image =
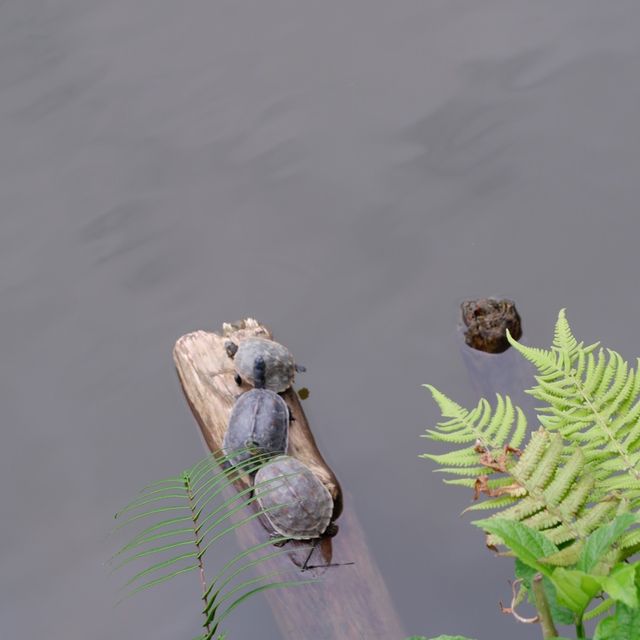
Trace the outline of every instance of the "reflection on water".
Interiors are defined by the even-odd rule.
[[[509,562],[492,559],[474,528],[458,517],[470,497],[443,486],[417,454],[424,449],[418,434],[439,415],[420,383],[431,382],[463,404],[476,402],[454,336],[460,300],[479,295],[511,296],[519,303],[529,344],[548,344],[557,310],[565,305],[577,335],[603,340],[629,358],[637,354],[635,276],[640,165],[638,3],[572,0],[562,3],[372,1],[336,2],[161,2],[8,0],[0,4],[0,185],[1,395],[5,437],[0,459],[4,531],[0,543],[0,613],[6,638],[101,639],[140,637],[171,640],[197,633],[197,580],[112,608],[117,583],[104,570],[111,516],[143,484],[191,465],[203,452],[171,367],[171,347],[180,334],[252,315],[267,323],[309,368],[304,381],[314,392],[304,405],[319,444],[349,494],[408,630],[436,635],[449,631],[483,639],[536,638],[537,628],[519,627],[498,613],[497,601],[508,597]],[[232,622],[235,637],[277,638],[266,604],[258,600]]]

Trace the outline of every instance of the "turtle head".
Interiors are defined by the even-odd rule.
[[[253,373],[254,383],[255,388],[265,388],[266,384],[266,363],[263,356],[257,356],[254,361]]]
[[[224,347],[226,352],[229,357],[233,359],[238,349],[238,345],[231,341],[229,340],[224,343]]]

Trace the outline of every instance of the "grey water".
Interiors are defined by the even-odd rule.
[[[460,633],[481,640],[534,639],[539,631],[500,614],[498,601],[508,602],[511,562],[494,558],[462,512],[471,498],[463,490],[446,486],[419,455],[429,444],[418,436],[440,416],[422,383],[431,382],[463,404],[477,400],[456,341],[458,305],[466,296],[503,295],[517,300],[528,344],[548,345],[561,306],[581,339],[604,342],[630,359],[639,355],[638,247],[640,227],[640,3],[626,0],[509,0],[270,0],[4,0],[0,2],[0,395],[2,434],[0,453],[0,637],[4,640],[191,639],[199,626],[198,583],[189,576],[114,607],[122,580],[107,571],[113,515],[144,483],[177,473],[204,453],[172,367],[171,348],[180,334],[251,315],[266,323],[308,369],[298,381],[312,391],[304,405],[322,451],[349,493],[408,634]],[[265,601],[258,599],[229,621],[230,638],[278,639],[278,632]]]

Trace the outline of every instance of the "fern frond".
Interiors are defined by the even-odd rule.
[[[618,353],[612,350],[598,349],[598,343],[587,346],[577,341],[562,309],[557,320],[552,348],[548,351],[523,345],[510,338],[511,344],[538,369],[535,386],[527,392],[547,404],[539,409],[541,423],[546,429],[560,433],[563,438],[582,450],[597,480],[595,500],[617,490],[636,506],[640,503],[640,375],[626,363]]]
[[[583,620],[586,621],[594,619],[600,616],[611,609],[615,606],[615,601],[611,599],[607,598],[599,604],[593,608],[587,611],[583,616]]]
[[[144,488],[133,501],[115,516],[122,522],[115,530],[144,522],[142,529],[113,556],[116,569],[153,559],[151,564],[137,571],[124,585],[129,590],[125,597],[148,589],[185,573],[198,571],[201,578],[205,632],[199,637],[208,640],[221,639],[220,623],[247,598],[269,589],[306,584],[316,580],[278,580],[276,571],[240,581],[242,575],[287,552],[283,550],[264,552],[276,542],[286,542],[284,537],[257,544],[241,552],[223,565],[207,586],[204,563],[215,543],[249,522],[266,514],[268,510],[259,509],[254,503],[257,499],[252,487],[236,490],[233,485],[240,479],[256,472],[271,456],[259,454],[237,464],[238,451],[234,451],[234,466],[230,466],[230,456],[209,456],[184,472],[181,476],[154,483]],[[283,475],[266,482],[263,491],[269,491],[287,477]],[[276,504],[273,509],[283,507]]]
[[[474,489],[476,499],[484,494],[486,499],[477,501],[464,511],[492,510],[495,517],[520,522],[543,534],[555,544],[579,543],[614,511],[619,501],[605,501],[600,504],[590,504],[596,480],[590,468],[585,465],[585,456],[581,448],[566,449],[561,435],[542,428],[532,434],[524,449],[519,450],[526,425],[524,415],[518,407],[514,407],[509,398],[498,397],[494,411],[486,400],[481,400],[473,411],[468,411],[432,387],[428,387],[448,420],[438,424],[437,429],[425,432],[427,438],[465,444],[474,443],[443,454],[425,454],[421,456],[439,465],[438,471],[455,477],[444,482]],[[564,325],[557,332],[556,342],[565,346],[568,353],[575,355],[582,346],[573,340]],[[488,535],[487,544],[494,547],[502,542],[494,535]],[[549,356],[536,351],[535,358],[542,361]],[[585,356],[583,368],[588,369]]]
[[[515,407],[509,397],[496,394],[496,405],[494,410],[486,399],[481,399],[475,409],[469,411],[456,403],[431,385],[423,385],[428,389],[439,406],[443,416],[449,420],[438,423],[437,429],[427,430],[423,437],[433,440],[462,444],[474,442],[473,446],[452,453],[439,455],[426,454],[422,456],[443,464],[454,466],[471,466],[470,462],[477,453],[474,449],[479,446],[487,450],[495,450],[507,446],[517,449],[525,437],[527,425],[525,415],[519,407]]]

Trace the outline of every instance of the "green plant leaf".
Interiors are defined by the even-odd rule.
[[[614,567],[610,575],[602,578],[601,583],[603,590],[614,600],[619,601],[632,608],[638,608],[639,604],[638,595],[638,589],[636,585],[636,577],[639,564],[628,564],[620,563]]]
[[[592,570],[609,551],[631,525],[637,521],[637,516],[633,514],[627,513],[618,516],[610,523],[600,527],[588,536],[576,565],[577,569],[588,572]]]
[[[500,538],[507,547],[512,550],[521,561],[546,576],[551,576],[553,570],[549,566],[542,564],[539,560],[558,551],[558,547],[549,540],[541,533],[524,525],[520,522],[507,520],[499,518],[489,518],[471,523],[491,533]]]
[[[553,584],[547,576],[543,576],[543,587],[545,594],[554,622],[561,624],[570,625],[574,624],[575,618],[574,613],[569,609],[561,605],[558,601],[556,589]],[[532,588],[532,580],[537,573],[536,569],[524,564],[519,558],[515,558],[515,574],[516,578],[521,579],[529,595],[529,602],[533,603]]]
[[[551,580],[556,588],[559,603],[569,608],[580,617],[591,601],[601,590],[601,585],[599,580],[595,577],[582,571],[567,569],[558,566],[553,572]]]
[[[614,615],[600,621],[596,628],[593,640],[640,640],[640,609],[628,607],[622,603],[618,603]]]

